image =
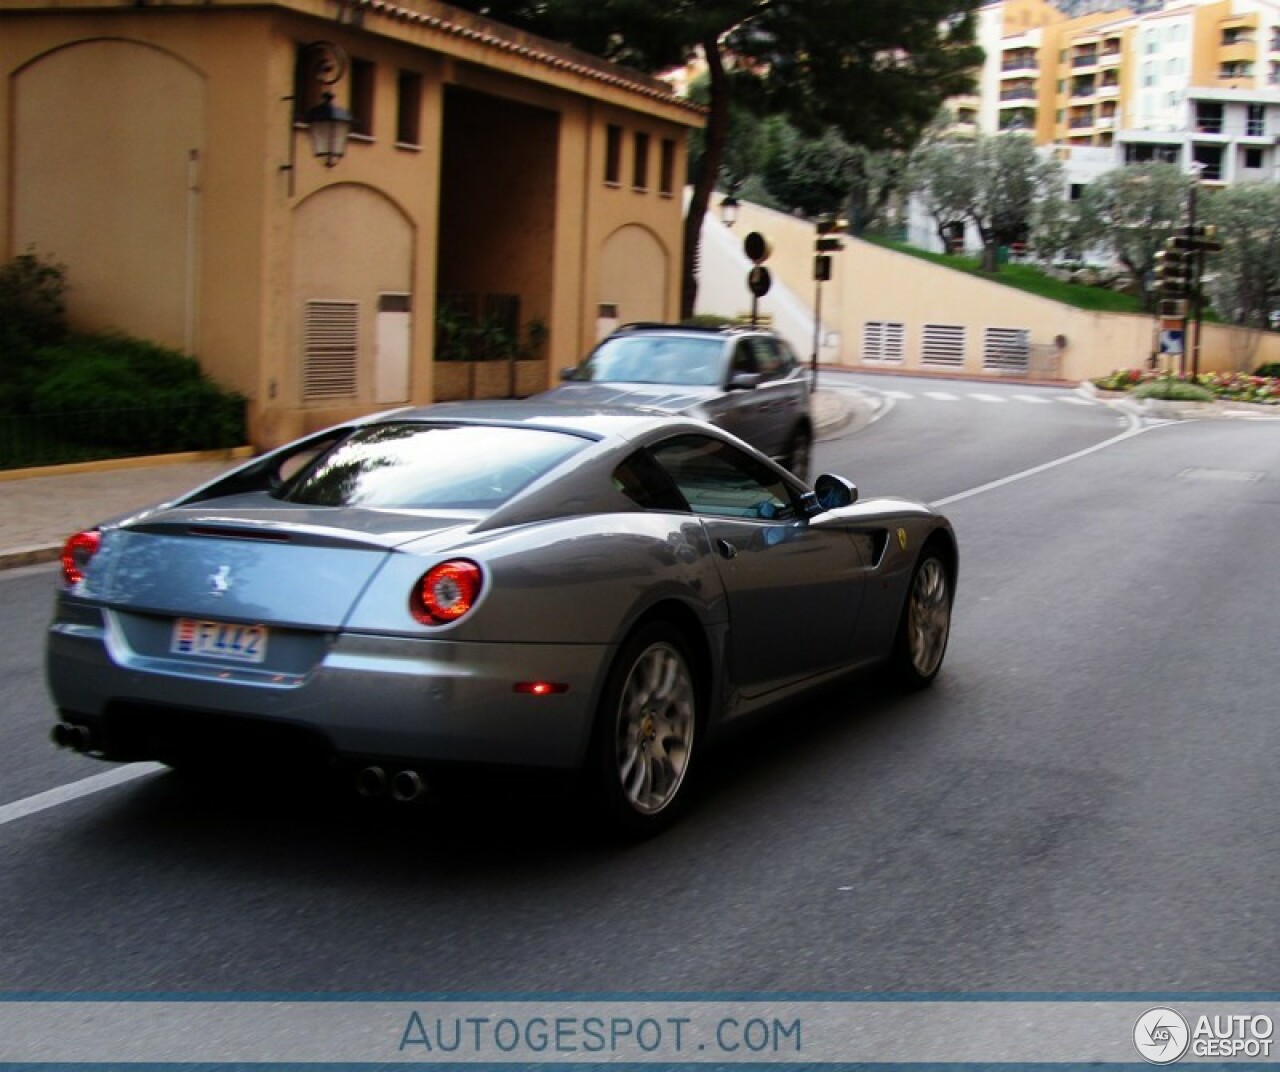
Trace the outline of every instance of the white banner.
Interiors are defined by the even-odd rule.
[[[824,1063],[1071,1064],[1276,1063],[1272,1040],[1280,1003],[1272,999],[1139,1001],[1098,999],[773,999],[702,1000],[693,998],[356,1000],[345,998],[222,1000],[177,998],[125,1000],[67,997],[42,1000],[0,999],[0,1063],[125,1064],[133,1063],[336,1064],[523,1064],[688,1063],[819,1064]]]

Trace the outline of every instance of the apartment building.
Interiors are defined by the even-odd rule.
[[[1070,17],[1046,0],[1004,0],[981,8],[980,34],[987,53],[978,102],[957,101],[957,113],[982,132],[1025,131],[1063,160],[1070,184],[1079,187],[1108,167],[1148,161],[1167,161],[1213,185],[1274,181],[1280,178],[1280,3],[1275,0],[1169,0],[1161,5],[1142,3],[1138,9],[1096,10]]]

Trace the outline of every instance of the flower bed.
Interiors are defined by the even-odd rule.
[[[1212,392],[1219,400],[1274,405],[1280,404],[1280,377],[1257,376],[1246,373],[1203,373],[1198,376],[1183,374],[1171,374],[1150,370],[1130,370],[1117,371],[1092,381],[1098,389],[1109,391],[1129,391],[1142,385],[1166,382],[1196,384]]]

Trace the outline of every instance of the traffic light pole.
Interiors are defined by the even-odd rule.
[[[821,313],[822,279],[819,273],[815,272],[815,307],[813,348],[811,356],[811,392],[816,391],[818,382],[818,366],[821,336]]]
[[[832,259],[830,255],[843,249],[843,243],[836,234],[841,223],[832,217],[824,217],[817,222],[816,230],[814,266],[815,294],[814,327],[814,339],[811,360],[811,392],[817,390],[819,357],[821,348],[821,308],[822,284],[831,278]]]
[[[1206,254],[1220,252],[1223,244],[1217,240],[1214,227],[1197,223],[1198,178],[1189,188],[1187,224],[1166,240],[1163,250],[1156,254],[1156,271],[1160,295],[1170,307],[1178,305],[1176,312],[1161,301],[1156,314],[1162,320],[1175,320],[1181,325],[1179,333],[1182,341],[1178,365],[1180,374],[1198,377],[1200,370],[1200,353],[1204,307],[1203,286]]]
[[[1201,335],[1202,313],[1201,281],[1204,255],[1202,250],[1194,249],[1190,254],[1190,302],[1193,328],[1191,340],[1191,374],[1193,378],[1198,378]],[[1194,239],[1197,233],[1197,194],[1199,183],[1197,174],[1194,178],[1190,188],[1188,200],[1188,235]]]

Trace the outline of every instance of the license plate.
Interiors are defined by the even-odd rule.
[[[170,651],[175,654],[232,660],[251,663],[264,662],[268,638],[268,629],[261,625],[236,624],[215,621],[180,618],[174,622]]]

